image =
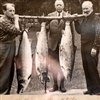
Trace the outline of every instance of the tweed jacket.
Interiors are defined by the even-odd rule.
[[[9,20],[4,16],[0,18],[0,42],[7,42],[11,41],[16,37],[21,34],[22,34],[22,32],[16,28],[12,20]]]
[[[61,40],[62,34],[62,29],[64,29],[65,25],[65,23],[63,19],[59,20],[52,20],[49,25],[48,39],[48,44],[49,48],[53,51],[56,49],[57,45],[59,45],[59,44]],[[53,12],[47,15],[50,16],[57,16],[57,11],[56,11],[54,12]],[[66,13],[64,10],[62,13],[62,16],[65,16],[66,14]]]

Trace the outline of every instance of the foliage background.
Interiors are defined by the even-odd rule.
[[[1,5],[6,2],[11,2],[15,4],[16,6],[16,13],[20,15],[42,15],[44,13],[46,15],[51,12],[55,10],[54,8],[54,4],[55,0],[0,0],[0,15],[2,12],[2,8],[1,8],[2,6]],[[80,35],[76,33],[75,34],[75,44],[77,47],[76,55],[75,60],[75,68],[74,68],[72,81],[68,83],[69,82],[65,82],[65,86],[67,90],[74,89],[82,89],[86,88],[84,72],[83,70],[80,52]],[[68,11],[73,14],[74,13],[81,13],[81,5],[84,0],[63,0],[65,4],[65,11]],[[32,76],[32,79],[30,83],[28,88],[24,94],[35,94],[34,92],[36,91],[40,91],[40,92],[36,92],[36,94],[39,94],[41,91],[39,90],[43,90],[43,94],[44,92],[44,88],[43,83],[42,85],[36,76],[35,78],[33,74]],[[33,27],[31,31],[29,33],[29,38],[33,39],[32,40],[32,50],[33,54],[34,54],[36,46],[37,39],[36,36],[36,31],[40,31],[38,30],[40,29],[35,27],[37,26],[33,25]],[[17,88],[17,84],[16,75],[15,73],[14,77],[11,93],[12,94],[16,94]],[[93,2],[95,11],[98,12],[100,11],[100,1],[98,0],[90,0]],[[52,85],[52,79],[50,83],[49,82],[47,88],[49,89]],[[100,66],[99,68],[99,73],[100,71]],[[40,27],[39,24],[38,27]],[[100,65],[100,60],[99,63]]]
[[[2,7],[1,5],[6,2],[11,2],[15,4],[16,6],[16,13],[22,15],[42,15],[44,13],[46,15],[51,12],[55,10],[54,8],[54,4],[55,0],[0,0],[0,13],[2,13]],[[63,0],[65,4],[65,11],[69,11],[71,13],[81,13],[81,5],[83,1],[86,1],[84,0]],[[100,11],[100,0],[89,0],[93,2],[95,11],[98,12]]]

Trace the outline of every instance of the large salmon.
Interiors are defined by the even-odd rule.
[[[17,76],[18,84],[18,91],[16,92],[21,93],[23,93],[26,89],[30,81],[32,72],[32,58],[31,54],[32,56],[31,50],[31,46],[30,42],[28,38],[27,32],[25,31],[24,31],[22,36],[21,41],[19,45],[18,53],[15,59],[16,67]]]
[[[44,77],[45,75],[45,79],[47,76],[47,70],[48,70],[47,66],[48,62],[47,63],[48,59],[47,61],[48,57],[48,48],[47,39],[46,28],[46,24],[47,23],[43,22],[41,24],[41,30],[42,31],[38,32],[37,37],[37,43],[35,57],[35,63],[37,74],[39,77],[42,83],[43,82],[44,83],[45,81],[45,84],[46,85],[46,79],[45,80]],[[47,90],[45,88],[45,91]],[[44,87],[47,88],[45,87],[47,86]]]
[[[72,62],[73,64],[73,54],[74,56],[73,52],[74,53],[73,49],[72,36],[70,25],[70,21],[66,21],[65,26],[65,30],[62,35],[61,44],[60,43],[59,53],[60,65],[63,72],[64,76],[66,80],[68,79],[70,74],[71,74],[72,64],[73,66]]]

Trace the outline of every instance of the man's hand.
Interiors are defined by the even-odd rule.
[[[92,47],[91,54],[92,57],[96,56],[97,52],[97,50],[93,48]]]
[[[74,14],[71,16],[78,17],[78,14],[76,14],[78,13]],[[75,18],[74,21],[77,21],[79,19]]]
[[[19,15],[15,14],[17,15],[14,15],[14,20],[18,21],[19,19]]]
[[[19,29],[19,15],[15,15],[14,18],[15,27],[18,29]]]

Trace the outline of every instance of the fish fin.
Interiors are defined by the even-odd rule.
[[[27,87],[28,87],[29,81],[31,74],[28,78],[28,80],[26,80],[22,79],[18,80],[18,87],[17,92],[18,94],[23,93],[24,93]]]
[[[33,76],[31,75],[29,75],[28,80]]]
[[[33,59],[34,54],[32,54],[31,56]]]
[[[75,60],[75,56],[77,48],[74,44],[73,48],[74,46],[73,55],[72,64],[70,74],[70,82],[72,80],[72,76],[74,67]]]
[[[18,86],[17,93],[19,94],[24,92],[24,88],[22,84],[21,85],[22,81],[23,80],[19,81],[18,82]]]

